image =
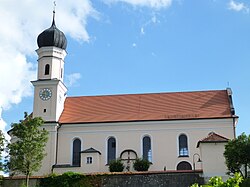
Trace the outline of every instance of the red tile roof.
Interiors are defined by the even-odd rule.
[[[99,122],[136,121],[159,120],[174,120],[191,119],[214,118],[224,118],[233,117],[230,111],[230,105],[227,92],[226,90],[219,90],[215,91],[207,91],[185,92],[164,93],[142,94],[109,95],[103,96],[91,96],[71,97],[67,97],[65,103],[64,110],[59,120],[60,124],[71,123],[82,123]]]
[[[215,133],[216,132],[212,132],[208,134],[208,136],[201,140],[197,143],[197,148],[199,147],[200,143],[213,143],[224,142],[228,142],[229,139],[220,135]]]

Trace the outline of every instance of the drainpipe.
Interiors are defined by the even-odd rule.
[[[56,153],[55,158],[56,156],[55,160],[55,164],[53,166],[52,164],[51,173],[53,173],[54,168],[57,164],[58,158],[58,136],[59,132],[58,134],[60,127],[61,129],[61,125],[58,123],[56,135]]]

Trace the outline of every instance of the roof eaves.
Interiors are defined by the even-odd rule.
[[[63,122],[63,120],[61,120],[58,122],[62,125],[79,124],[85,124],[102,123],[114,123],[131,122],[139,122],[156,121],[178,121],[182,120],[180,121],[187,120],[199,120],[216,119],[226,119],[235,118],[231,116],[227,116],[225,117],[219,117],[203,118],[194,118],[178,119],[159,119],[143,120],[128,120],[118,121],[120,120],[114,121],[115,120],[111,121],[98,121],[82,122],[81,121],[71,122],[67,121]]]

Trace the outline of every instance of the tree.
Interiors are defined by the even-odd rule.
[[[224,155],[226,160],[226,164],[228,168],[229,172],[229,173],[233,173],[238,172],[242,173],[241,168],[244,168],[245,179],[247,176],[247,167],[250,166],[250,135],[248,136],[243,133],[235,139],[229,141],[227,145],[225,146],[225,150]]]
[[[5,138],[1,130],[0,131],[0,160],[2,160],[2,152],[4,151],[5,139]],[[4,163],[0,162],[0,171],[3,171],[3,164]]]
[[[12,142],[8,144],[9,160],[7,164],[7,167],[11,175],[22,174],[26,175],[26,186],[28,187],[29,183],[29,178],[32,174],[32,173],[37,171],[41,168],[41,163],[45,155],[45,146],[47,142],[48,138],[48,132],[40,127],[44,124],[44,121],[39,117],[32,118],[32,116],[25,113],[24,118],[26,118],[18,123],[12,124],[12,128],[10,134],[12,137]]]
[[[224,182],[221,177],[211,177],[209,180],[209,181],[207,185],[201,185],[199,186],[197,183],[192,185],[191,187],[239,187],[242,185],[239,185],[243,182],[243,178],[240,173],[236,173],[235,172],[234,177],[230,177],[227,181]]]

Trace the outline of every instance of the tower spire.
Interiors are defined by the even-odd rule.
[[[52,26],[55,25],[55,13],[56,1],[52,2],[54,3],[53,10],[53,17]]]

